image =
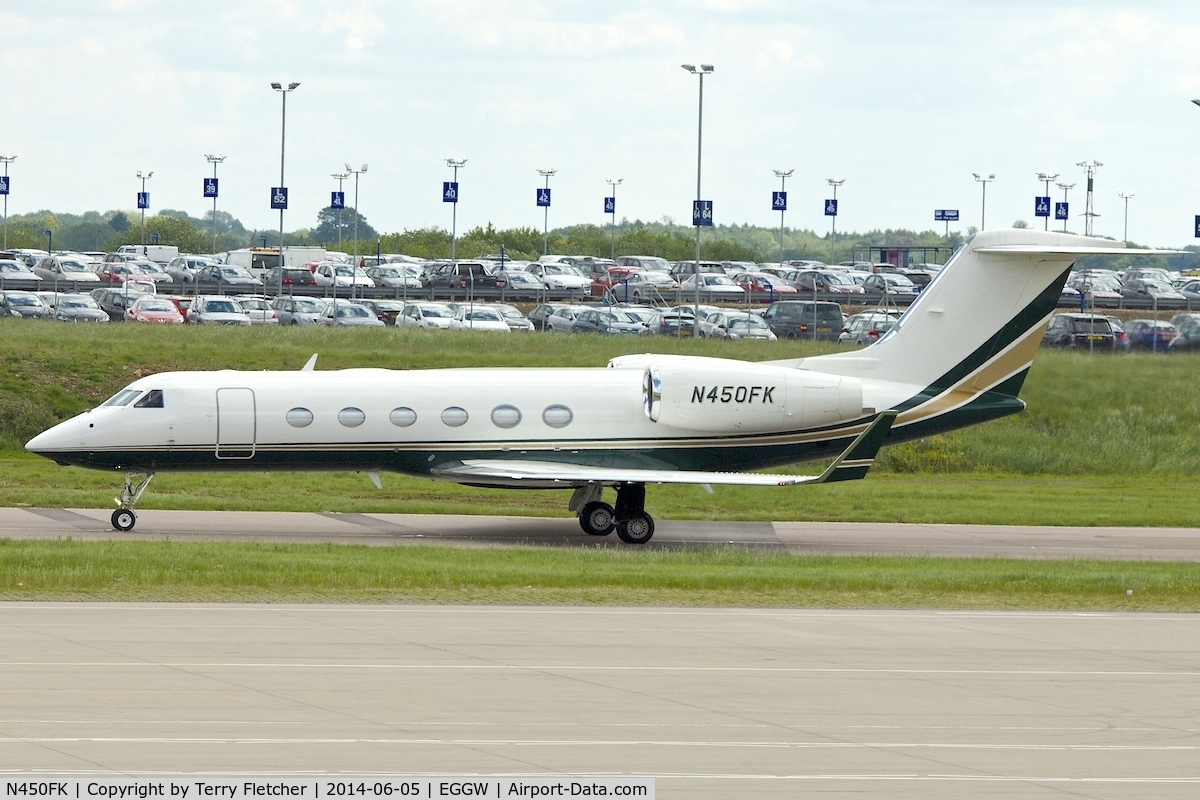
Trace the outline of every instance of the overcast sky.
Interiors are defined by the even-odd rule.
[[[822,203],[830,177],[842,177],[838,230],[935,229],[934,209],[959,209],[958,229],[981,225],[981,188],[971,173],[996,174],[987,189],[987,227],[1034,219],[1035,173],[1050,170],[1079,185],[1071,194],[1072,230],[1081,231],[1085,181],[1079,161],[1098,160],[1095,233],[1122,238],[1122,192],[1129,192],[1129,238],[1162,247],[1194,244],[1193,217],[1200,212],[1200,109],[1189,101],[1200,96],[1200,4],[1181,0],[1126,2],[1031,0],[812,2],[805,0],[239,0],[5,0],[0,6],[3,72],[0,155],[14,155],[9,212],[134,209],[138,170],[150,170],[151,211],[172,207],[200,216],[212,206],[201,196],[207,153],[223,153],[218,206],[253,227],[277,227],[268,192],[279,181],[281,97],[269,83],[300,81],[287,103],[286,183],[292,197],[285,228],[312,227],[345,163],[370,165],[360,184],[359,210],[381,232],[450,224],[450,207],[440,202],[447,157],[462,157],[459,231],[481,224],[543,226],[535,198],[539,168],[553,168],[550,226],[605,222],[606,177],[625,179],[617,194],[618,218],[688,221],[696,187],[697,79],[679,67],[683,62],[716,66],[704,83],[703,197],[713,200],[717,223],[779,225],[769,203],[776,169],[790,168],[788,227],[829,230]]]

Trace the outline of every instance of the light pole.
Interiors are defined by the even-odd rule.
[[[1134,193],[1119,192],[1118,197],[1124,200],[1124,216],[1123,239],[1124,242],[1128,243],[1128,215],[1129,199],[1134,198]]]
[[[344,201],[343,200],[338,208],[337,228],[338,230],[338,251],[341,252],[342,242],[342,213],[344,209]],[[349,177],[349,174],[344,172],[330,174],[332,177],[338,180],[338,190],[339,196],[344,198],[343,187],[343,181]]]
[[[225,160],[226,156],[222,154],[206,154],[205,159],[213,165],[213,175],[214,185],[212,194],[213,198],[212,227],[212,252],[216,254],[217,224],[217,192],[216,188],[217,174],[217,165]]]
[[[272,82],[270,87],[281,94],[281,162],[280,181],[279,185],[281,189],[285,188],[285,156],[286,134],[286,101],[287,95],[299,86],[299,82],[292,82],[285,88],[278,82]],[[278,292],[282,294],[284,258],[284,246],[283,242],[284,230],[284,212],[286,208],[286,201],[279,208],[280,215],[279,230],[279,283]]]
[[[354,174],[355,178],[355,193],[354,208],[355,214],[354,223],[353,246],[353,265],[356,270],[358,266],[357,244],[358,242],[358,221],[359,213],[358,209],[359,197],[358,193],[359,183],[359,176],[367,172],[368,168],[368,164],[363,164],[360,170],[354,170],[348,162],[345,166],[347,174]],[[352,295],[353,293],[353,277],[352,279]]]
[[[8,165],[14,161],[18,157],[14,155],[12,156],[0,156],[0,160],[4,165],[3,201],[4,205],[3,242],[3,249],[7,250],[7,202],[9,190]]]
[[[1099,167],[1103,166],[1102,162],[1094,161],[1077,162],[1077,166],[1085,167],[1087,178],[1086,196],[1084,218],[1085,216],[1085,235],[1090,237],[1093,233],[1093,223],[1094,217],[1099,216],[1094,210],[1093,201],[1094,179],[1095,172]]]
[[[141,225],[140,241],[144,256],[145,252],[145,211],[149,201],[146,192],[146,181],[152,177],[154,171],[149,171],[144,174],[141,170],[137,170],[136,176],[141,182],[141,190],[139,194],[138,203],[140,209]]]
[[[623,178],[606,178],[606,183],[610,185],[611,189],[611,201],[610,206],[611,210],[610,225],[610,259],[615,261],[615,207],[616,187],[623,183]]]
[[[52,238],[53,234],[52,230],[48,229],[42,232],[48,237],[48,252],[52,257],[53,253]]]
[[[781,170],[775,169],[774,174],[781,179],[781,187],[780,194],[782,200],[780,206],[780,264],[783,265],[784,243],[784,216],[786,209],[786,179],[793,174],[794,169]]]
[[[989,174],[986,178],[977,173],[974,173],[974,179],[982,184],[982,195],[981,222],[980,231],[986,229],[986,189],[987,183],[992,181],[996,178],[994,174]]]
[[[1050,190],[1050,183],[1056,180],[1060,176],[1056,173],[1050,173],[1040,172],[1036,174],[1037,179],[1045,183],[1045,196],[1049,203]],[[1048,224],[1050,216],[1048,208],[1047,213],[1044,219],[1044,230],[1048,231]]]
[[[836,212],[837,190],[845,182],[845,178],[828,178],[827,182],[833,189],[834,212],[831,216],[830,255],[830,262],[832,265],[834,258],[834,243],[836,236]]]
[[[710,64],[701,64],[698,69],[695,65],[685,64],[681,67],[690,73],[699,77],[697,166],[696,214],[700,211],[702,199],[701,192],[703,98],[703,85],[704,75],[713,73],[714,67]],[[700,239],[702,219],[695,219],[696,235],[694,270],[695,294],[695,301],[693,331],[693,336],[698,339],[700,334],[699,323],[700,285]]]
[[[1064,207],[1069,208],[1068,203],[1068,192],[1076,185],[1073,181],[1069,183],[1063,182],[1056,184],[1058,188],[1062,189],[1064,193],[1064,199],[1063,201]],[[1063,233],[1067,233],[1067,215],[1064,215],[1063,224],[1064,222]]]
[[[548,213],[550,205],[549,186],[549,180],[551,176],[555,175],[558,170],[554,168],[538,169],[537,173],[545,178],[544,196],[539,196],[539,204],[543,205],[544,211],[543,255],[548,255]]]
[[[457,173],[459,169],[464,167],[467,159],[461,158],[448,158],[445,163],[453,169],[453,181],[456,193],[452,201],[452,236],[451,259],[452,262],[456,260],[456,213],[458,197],[457,192]]]

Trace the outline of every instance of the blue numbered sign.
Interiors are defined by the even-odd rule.
[[[537,207],[550,207],[551,203],[550,188],[540,188],[536,190],[536,203]]]
[[[827,216],[837,217],[838,201],[835,199],[825,199],[825,207],[824,214]]]
[[[697,200],[693,202],[693,226],[713,226],[713,218],[712,201]]]
[[[1055,220],[1068,220],[1068,202],[1063,202],[1059,203],[1055,202]]]
[[[331,191],[331,201],[330,208],[336,210],[345,209],[345,195],[343,191]]]
[[[203,184],[203,198],[218,198],[218,178],[205,178]]]
[[[285,187],[273,187],[271,190],[271,201],[270,205],[271,209],[280,210],[286,210],[288,206],[288,189]]]
[[[1196,233],[1195,234],[1196,238],[1200,238],[1200,215],[1195,216],[1195,229]]]
[[[611,214],[615,214],[615,197],[608,196],[604,198],[604,213]]]
[[[149,209],[149,192],[137,192],[137,209]]]
[[[10,192],[10,180],[9,176],[0,176],[0,195],[8,195]]]
[[[443,202],[453,203],[457,203],[458,199],[458,184],[455,180],[451,182],[443,182]]]
[[[1035,216],[1040,217],[1049,217],[1050,213],[1050,205],[1051,199],[1047,196],[1039,196],[1035,198]]]
[[[787,211],[787,195],[786,191],[772,191],[772,211]]]
[[[947,210],[935,210],[934,215],[934,221],[958,221],[959,217],[959,212],[957,209],[953,210],[945,209]]]

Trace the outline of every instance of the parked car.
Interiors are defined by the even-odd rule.
[[[618,309],[610,308],[588,309],[578,315],[569,331],[573,333],[596,333],[609,335],[622,334],[639,335],[645,330],[646,326]]]
[[[536,262],[528,266],[527,271],[536,276],[546,290],[566,290],[581,296],[590,293],[591,279],[569,264],[555,262],[549,263]]]
[[[668,272],[668,275],[672,273],[671,264],[666,259],[656,256],[630,255],[628,256],[622,256],[615,259],[616,266],[623,267],[629,267],[637,269]]]
[[[503,287],[507,294],[533,297],[543,290],[543,285],[537,276],[523,270],[505,270],[497,273]]]
[[[476,289],[498,289],[502,287],[503,281],[490,266],[481,262],[449,262],[438,264],[433,271],[427,273],[421,278],[424,287],[440,287],[471,290]]]
[[[43,319],[51,316],[50,308],[33,292],[25,291],[9,290],[0,293],[0,316],[26,318],[36,318]]]
[[[1186,302],[1186,297],[1172,286],[1168,281],[1157,278],[1136,278],[1125,282],[1121,289],[1121,296],[1128,299],[1135,299],[1148,300],[1157,305],[1181,305]]]
[[[681,281],[685,278],[697,274],[696,260],[678,261],[669,269],[669,274]],[[698,273],[703,274],[714,274],[723,275],[727,274],[722,264],[718,262],[708,261],[700,261]],[[642,267],[650,270],[653,267]]]
[[[328,304],[316,324],[326,326],[369,327],[384,327],[385,323],[379,319],[368,307],[359,304],[345,301],[336,301]]]
[[[170,260],[166,266],[166,271],[175,282],[182,283],[194,283],[197,274],[202,268],[216,264],[215,260],[208,256],[182,255]]]
[[[259,288],[263,286],[263,282],[256,278],[246,268],[234,266],[214,264],[200,269],[196,275],[196,282],[202,284],[215,284],[220,287],[252,287]]]
[[[773,298],[782,295],[793,295],[797,293],[796,288],[781,278],[767,273],[755,272],[743,273],[732,275],[735,283],[753,295],[759,295]]]
[[[314,285],[328,287],[375,287],[375,283],[362,268],[340,263],[328,262],[321,262],[316,264],[312,271]]]
[[[697,326],[697,321],[695,316],[683,310],[677,309],[670,309],[664,311],[651,320],[641,335],[662,335],[680,337],[688,337],[693,336]]]
[[[546,320],[547,329],[563,333],[568,333],[578,316],[589,308],[588,306],[574,305],[559,305],[549,316]]]
[[[366,275],[371,279],[377,288],[421,288],[421,269],[414,264],[391,263],[384,263],[368,267],[364,270]]]
[[[679,282],[665,272],[643,270],[629,273],[621,283],[613,287],[614,294],[622,301],[639,303],[647,301],[665,301],[671,295],[680,288]]]
[[[1042,345],[1054,347],[1070,347],[1084,349],[1111,351],[1115,349],[1115,335],[1110,321],[1104,316],[1086,313],[1075,312],[1057,314],[1053,316],[1042,338]]]
[[[312,271],[304,267],[274,267],[263,273],[262,282],[265,287],[296,286],[309,286],[314,285],[314,279]]]
[[[512,332],[531,332],[535,329],[532,322],[514,306],[506,304],[495,304],[494,307],[501,315]]]
[[[862,284],[863,292],[881,295],[912,297],[918,293],[919,289],[910,279],[899,273],[879,272],[865,278]]]
[[[33,270],[34,274],[46,281],[48,285],[72,285],[85,283],[96,284],[100,281],[90,262],[80,257],[61,255],[59,256],[50,256],[39,261]]]
[[[1176,338],[1177,332],[1175,326],[1168,322],[1150,319],[1135,319],[1127,322],[1123,325],[1131,349],[1142,349],[1166,352],[1172,340]]]
[[[118,288],[98,289],[93,291],[92,296],[96,303],[107,315],[111,321],[117,322],[126,320],[126,310],[136,302],[141,296],[147,296],[142,292],[128,290],[124,287]],[[132,288],[132,281],[128,286]]]
[[[828,269],[821,270],[809,269],[787,271],[784,277],[798,292],[842,294],[864,294],[863,287],[854,282],[845,272]]]
[[[899,318],[898,315],[882,312],[874,311],[853,315],[845,320],[845,327],[839,338],[840,342],[866,346],[878,341],[888,331],[892,329]]]
[[[160,324],[183,324],[185,319],[173,302],[167,299],[149,295],[142,295],[125,311],[125,321]]]
[[[784,300],[774,302],[763,314],[763,318],[778,338],[810,338],[823,341],[837,342],[844,328],[844,316],[838,303],[822,301]]]
[[[465,303],[457,309],[454,320],[454,327],[465,330],[478,330],[496,332],[510,333],[510,327],[498,310],[489,304]]]
[[[422,301],[406,303],[403,311],[397,319],[397,326],[402,327],[437,328],[444,329],[452,327],[455,312],[446,304]]]
[[[354,301],[368,308],[382,321],[387,325],[393,326],[397,325],[397,319],[403,311],[405,305],[404,301],[385,299],[361,299]]]
[[[24,262],[14,259],[2,259],[0,263],[0,285],[14,281],[30,284],[40,284],[43,279],[32,271]]]
[[[261,325],[279,325],[278,315],[271,302],[266,297],[250,295],[239,295],[235,298],[250,318],[252,324]]]
[[[744,301],[746,294],[746,290],[727,275],[703,273],[699,276],[701,299],[711,301],[734,302]],[[680,281],[680,296],[684,298],[694,298],[696,289],[696,275],[691,275]]]
[[[751,312],[723,310],[707,316],[703,330],[708,332],[704,335],[733,340],[754,339],[774,340],[778,338],[760,316]]]
[[[57,320],[67,322],[109,322],[109,317],[89,295],[68,293],[69,294],[58,294],[52,306],[52,317]]]
[[[250,326],[251,322],[249,315],[245,312],[237,301],[230,297],[215,295],[200,295],[194,299],[188,312],[186,322],[190,324],[214,324],[225,325]]]
[[[1177,326],[1177,333],[1168,346],[1168,353],[1175,353],[1200,349],[1200,319],[1190,318],[1181,321]]]
[[[544,303],[536,306],[529,312],[528,318],[534,326],[536,330],[543,331],[550,330],[546,319],[563,303]]]
[[[1187,301],[1194,303],[1200,300],[1200,279],[1190,279],[1185,281],[1178,287],[1177,291],[1184,296]]]
[[[272,304],[279,320],[279,324],[287,326],[310,326],[314,325],[325,309],[326,302],[318,298],[288,296],[277,296]]]

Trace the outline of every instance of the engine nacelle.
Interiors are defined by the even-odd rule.
[[[708,362],[671,361],[646,366],[643,379],[643,410],[651,421],[674,428],[706,432],[755,433],[792,430],[821,426],[858,418],[864,414],[862,385],[858,379],[790,368],[741,362],[721,363],[715,359]]]

